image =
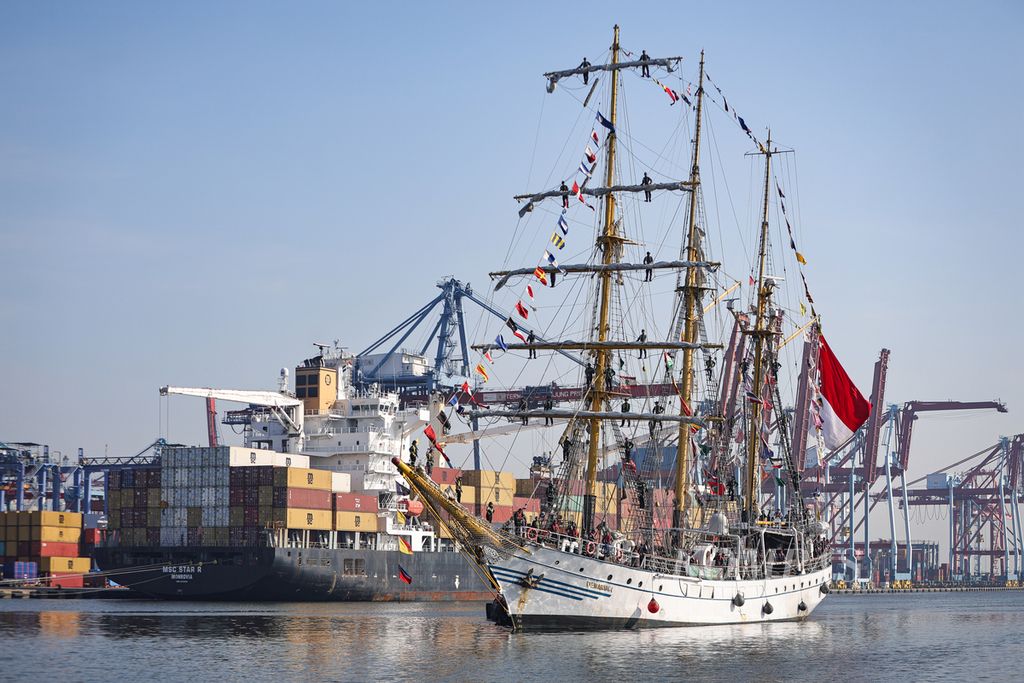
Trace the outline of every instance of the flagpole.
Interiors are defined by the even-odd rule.
[[[591,417],[589,425],[590,440],[588,450],[586,477],[586,486],[583,504],[583,527],[588,534],[594,527],[598,457],[601,433],[601,419]],[[615,259],[618,237],[614,221],[615,197],[610,192],[606,197],[603,235],[598,238],[598,246],[603,254],[603,264],[610,265]],[[616,134],[614,129],[617,119],[618,74],[613,71],[611,80],[610,121],[612,128],[608,133],[606,141],[606,187],[613,188]],[[591,392],[591,412],[600,413],[609,387],[605,387],[605,377],[609,351],[602,349],[597,351],[594,382]],[[597,340],[602,343],[607,339],[611,285],[611,271],[602,271],[600,275],[600,303]],[[612,66],[617,65],[619,60],[619,26],[615,24],[612,51]]]
[[[769,189],[772,151],[771,144],[771,134],[769,129],[767,142],[761,151],[765,158],[762,223],[759,243],[757,293],[757,304],[755,328],[752,333],[755,337],[754,374],[751,389],[759,398],[763,398],[764,364],[764,350],[766,339],[771,332],[767,324],[767,309],[773,283],[765,280],[765,273],[767,254],[768,232]],[[753,523],[758,506],[760,483],[756,476],[761,429],[763,402],[754,402],[751,407],[751,419],[747,436],[748,456],[746,477],[747,498],[746,505],[747,521]]]
[[[699,69],[694,146],[689,184],[692,189],[690,196],[689,208],[686,259],[692,262],[698,253],[698,241],[696,211],[700,178],[699,170],[704,71],[704,53],[702,49]],[[688,526],[687,501],[689,491],[690,447],[690,426],[680,421],[677,448],[677,462],[674,489],[673,528],[679,529]],[[685,321],[683,341],[688,344],[695,343],[697,331],[698,279],[698,269],[691,266],[686,270],[686,283],[684,293]],[[683,352],[680,416],[692,410],[693,380],[693,347],[686,347]]]

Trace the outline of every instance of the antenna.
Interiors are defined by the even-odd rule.
[[[328,344],[313,342],[313,345],[319,349],[319,355],[322,357],[324,354],[325,349],[330,348],[330,345]]]

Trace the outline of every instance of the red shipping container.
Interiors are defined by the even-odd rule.
[[[376,495],[368,494],[338,493],[333,494],[334,500],[334,511],[375,512],[378,510],[378,499]]]
[[[295,488],[275,487],[273,491],[273,507],[289,507],[326,510],[332,510],[332,495],[329,491]]]
[[[50,587],[58,587],[63,589],[72,588],[84,588],[84,579],[82,574],[62,574],[56,573],[51,575],[49,581]]]
[[[439,467],[433,467],[431,474],[431,479],[436,482],[442,484],[454,484],[456,478],[461,475],[462,470],[460,469]]]
[[[29,554],[35,557],[78,557],[78,543],[36,541],[31,543]]]
[[[515,509],[524,508],[526,513],[540,514],[540,504],[541,502],[539,498],[517,497],[514,498],[513,507]]]

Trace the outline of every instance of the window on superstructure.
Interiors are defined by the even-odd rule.
[[[299,398],[305,398],[306,396],[306,388],[304,387],[297,387],[296,390],[296,397]]]
[[[318,397],[318,387],[314,386],[310,386],[307,391],[307,397],[312,398]]]

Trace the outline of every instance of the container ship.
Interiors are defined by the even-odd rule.
[[[246,409],[229,413],[230,422],[242,426],[243,446],[188,447],[164,446],[150,466],[109,472],[106,481],[108,528],[105,541],[94,551],[95,564],[112,580],[151,597],[194,600],[410,601],[487,600],[494,596],[489,579],[463,554],[436,518],[424,513],[422,502],[410,498],[391,459],[408,455],[416,433],[437,417],[439,397],[424,407],[403,407],[399,395],[374,386],[357,390],[351,381],[353,358],[337,348],[304,361],[295,369],[295,387],[289,391],[288,372],[282,369],[278,391],[251,391],[163,386],[160,392],[247,403]],[[501,508],[495,524],[510,518],[516,482],[507,474],[431,467],[431,477],[472,513],[491,502]]]

